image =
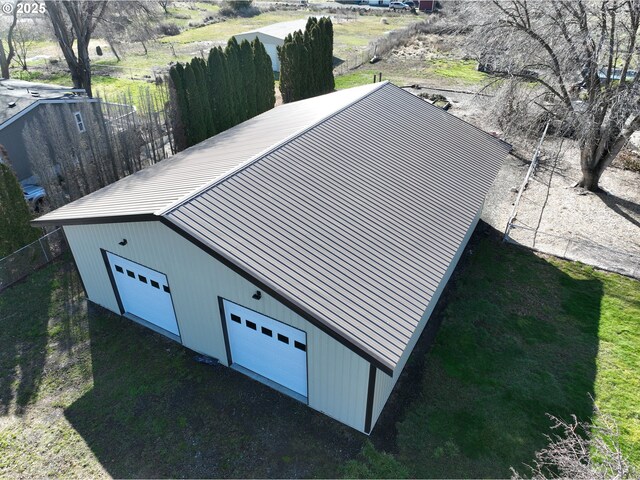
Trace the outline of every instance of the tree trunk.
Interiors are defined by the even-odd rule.
[[[6,56],[2,39],[0,39],[0,77],[7,79],[9,79],[9,65],[7,61]]]
[[[91,79],[91,75],[90,62],[88,48],[88,41],[86,41],[82,38],[77,38],[78,63],[79,69],[78,73],[82,83],[80,88],[84,88],[89,98],[92,98]]]
[[[122,61],[116,49],[114,44],[110,38],[107,38],[107,41],[112,52],[115,56],[118,62]]]
[[[593,144],[590,149],[587,145],[581,148],[581,163],[582,179],[575,185],[590,191],[595,192],[600,191],[598,184],[601,176],[604,171],[602,167],[604,160],[605,162],[606,155],[596,158],[597,152],[597,148],[593,148]]]
[[[8,52],[5,51],[3,40],[0,38],[0,72],[2,78],[9,79],[10,74],[9,69],[10,64],[15,54],[15,51],[13,39],[13,34],[17,21],[17,8],[13,8],[13,17],[7,33],[7,42]]]

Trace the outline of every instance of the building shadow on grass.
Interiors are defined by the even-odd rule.
[[[360,451],[364,436],[288,397],[221,365],[211,366],[195,362],[193,352],[151,331],[92,304],[89,310],[93,388],[65,410],[65,416],[91,449],[101,464],[111,476],[118,478],[142,477],[151,478],[256,478],[337,477],[340,465]]]
[[[584,275],[576,265],[562,269],[525,249],[500,243],[500,234],[482,222],[476,231],[396,387],[372,434],[372,440],[377,449],[391,452],[407,467],[412,476],[428,478],[509,477],[511,466],[526,475],[536,451],[546,446],[545,434],[551,433],[548,413],[568,420],[573,413],[586,422],[592,416],[601,299],[604,287],[600,281]]]
[[[33,273],[22,281],[3,291],[0,295],[0,302],[2,313],[0,317],[0,415],[14,414],[19,415],[23,414],[38,392],[41,382],[46,359],[50,324],[62,325],[67,324],[68,313],[64,307],[60,310],[52,307],[60,300],[60,305],[66,306],[74,304],[73,298],[80,293],[81,289],[78,278],[68,262],[58,260],[46,268]]]

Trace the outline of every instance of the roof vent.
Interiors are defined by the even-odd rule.
[[[30,91],[31,95],[34,97],[38,97],[40,96],[40,92],[36,91]]]
[[[16,102],[14,101],[10,102],[8,104],[9,109],[10,108],[14,108],[16,106]]]

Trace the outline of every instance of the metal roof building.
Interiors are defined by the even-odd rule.
[[[205,141],[177,155],[44,216],[35,223],[63,225],[90,300],[126,316],[277,389],[361,431],[369,434],[477,223],[484,198],[510,146],[388,82],[355,88],[278,107]],[[398,137],[396,126],[419,123],[423,137]]]
[[[300,30],[304,32],[307,21],[307,17],[302,19],[278,23],[265,26],[251,31],[245,32],[235,35],[236,40],[240,43],[241,41],[246,39],[250,42],[257,38],[262,42],[272,61],[273,72],[280,72],[280,64],[277,52],[277,46],[282,46],[286,37],[296,31]]]

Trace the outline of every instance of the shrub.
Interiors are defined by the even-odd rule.
[[[220,16],[227,17],[238,17],[247,18],[255,16],[261,13],[260,9],[252,5],[252,0],[230,0],[223,3],[218,13]]]
[[[378,452],[368,439],[367,439],[358,459],[349,461],[343,469],[343,478],[409,478],[409,473],[406,467],[397,461],[392,455],[382,452]]]
[[[178,26],[174,23],[162,23],[158,26],[158,30],[160,34],[167,36],[175,36],[180,34],[180,30]]]

